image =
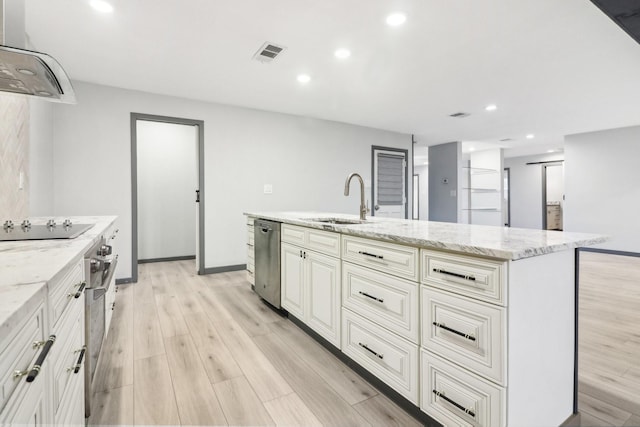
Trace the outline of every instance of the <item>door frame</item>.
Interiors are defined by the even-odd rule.
[[[410,187],[408,185],[408,150],[404,149],[372,145],[371,148],[371,213],[370,211],[371,216],[375,216],[374,199],[375,201],[375,181],[374,177],[375,163],[375,150],[404,153],[405,162],[407,162],[407,166],[404,170],[404,184],[405,192],[404,196],[406,200],[404,212],[404,219],[408,219],[408,213],[409,199],[408,195]],[[413,159],[412,161],[412,168],[413,166]]]
[[[198,147],[197,151],[198,163],[198,188],[199,192],[198,215],[198,256],[198,261],[197,271],[200,275],[205,274],[204,260],[205,248],[204,242],[205,228],[205,215],[204,166],[204,121],[190,119],[131,112],[130,117],[131,147],[131,171],[132,241],[132,257],[131,261],[132,275],[132,282],[137,282],[138,276],[138,212],[137,169],[137,120],[193,126],[198,127]]]
[[[507,213],[507,222],[506,226],[511,228],[511,180],[510,167],[504,167],[503,170],[503,181],[504,179],[504,173],[506,173],[508,185],[507,190],[507,207],[506,205]],[[503,190],[504,192],[504,187]]]

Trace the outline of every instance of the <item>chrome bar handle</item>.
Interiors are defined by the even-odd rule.
[[[476,413],[471,410],[466,408],[458,403],[447,397],[444,393],[440,392],[435,389],[431,390],[437,397],[441,398],[452,405],[474,418],[475,418]]]
[[[367,293],[360,291],[358,291],[359,294],[369,298],[376,301],[380,303],[384,303],[384,300],[373,296]]]
[[[368,345],[359,342],[358,344],[363,348],[377,357],[381,359],[385,358],[384,357],[384,355],[376,352],[368,347]]]
[[[437,322],[433,321],[432,324],[437,327],[465,338],[472,341],[476,341],[476,337],[472,335],[461,332],[446,326],[447,325]]]
[[[477,281],[476,280],[475,276],[467,275],[462,274],[448,271],[443,269],[433,268],[433,272],[460,278],[467,280],[473,281]]]

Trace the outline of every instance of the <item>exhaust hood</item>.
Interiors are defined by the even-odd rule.
[[[75,103],[75,94],[69,78],[60,64],[52,57],[46,54],[7,46],[0,45],[0,92],[7,92],[27,95],[55,102],[68,103]]]

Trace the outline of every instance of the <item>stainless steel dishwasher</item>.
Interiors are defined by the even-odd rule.
[[[259,296],[272,305],[277,308],[281,308],[281,280],[280,257],[280,234],[281,224],[277,222],[260,219],[254,221],[255,277],[255,291]]]

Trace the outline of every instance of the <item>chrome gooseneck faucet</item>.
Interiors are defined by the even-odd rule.
[[[368,211],[367,207],[365,203],[364,188],[364,182],[361,176],[357,173],[351,173],[347,178],[345,184],[344,195],[349,197],[349,190],[350,182],[353,177],[357,177],[360,183],[361,196],[360,209],[360,220],[364,221],[366,218],[366,214]]]

